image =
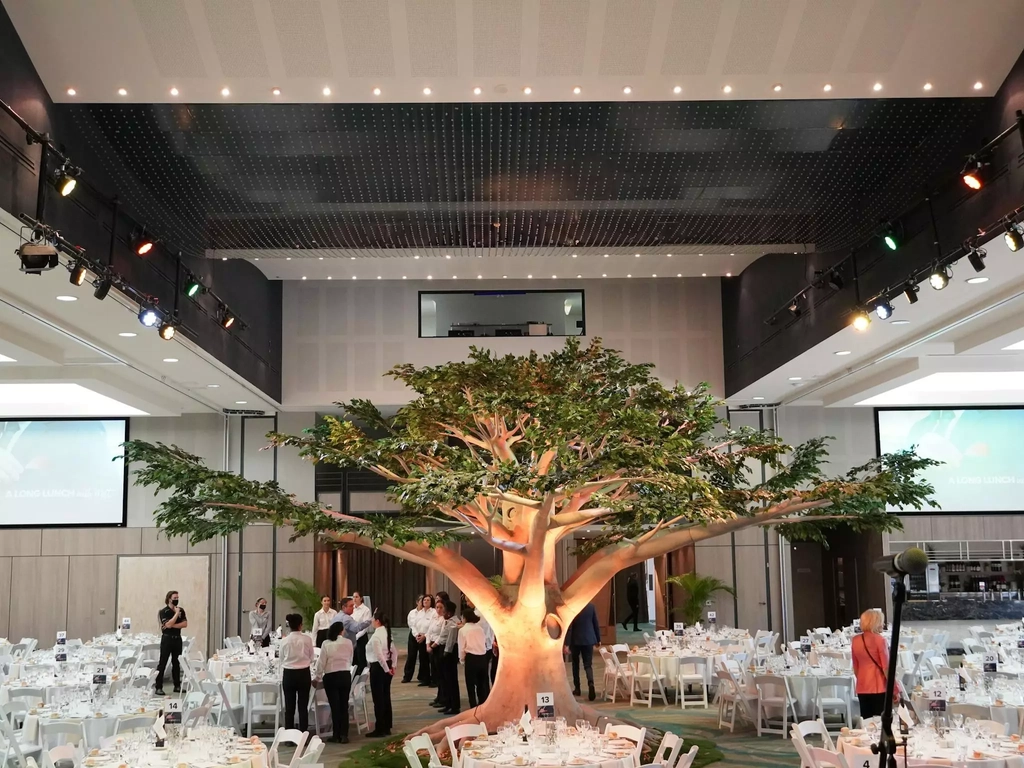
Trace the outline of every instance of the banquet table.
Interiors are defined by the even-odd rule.
[[[85,745],[90,748],[98,748],[103,740],[114,735],[117,721],[123,717],[145,715],[156,716],[162,705],[159,699],[138,707],[124,703],[109,700],[92,707],[79,703],[58,710],[54,708],[43,708],[32,711],[25,717],[24,732],[29,742],[38,743],[41,723],[82,723],[85,735]]]
[[[657,672],[667,678],[665,683],[667,688],[675,688],[677,684],[680,670],[680,659],[688,657],[701,657],[705,659],[704,672],[704,684],[710,687],[715,684],[715,671],[720,663],[724,663],[727,658],[725,654],[715,653],[711,654],[693,649],[686,649],[680,650],[672,649],[667,651],[661,650],[653,652],[653,664]],[[632,665],[642,660],[646,660],[651,657],[646,653],[632,652],[628,656],[628,662]]]
[[[942,738],[927,726],[918,726],[911,730],[908,740],[909,752],[908,763],[911,767],[928,763],[950,765],[956,768],[1024,768],[1024,753],[1019,742],[1013,742],[1008,739],[996,739],[972,738],[965,733],[951,732]],[[839,737],[837,741],[837,749],[846,759],[849,768],[875,768],[879,758],[870,752],[871,744],[877,741],[877,734],[854,730]],[[899,765],[904,765],[902,750],[898,758]]]
[[[854,675],[830,674],[819,668],[810,668],[804,673],[795,670],[778,672],[788,680],[790,692],[794,699],[797,715],[802,718],[806,717],[811,718],[817,717],[815,710],[815,700],[817,689],[817,680],[823,677],[842,677],[850,681],[850,689],[851,713],[855,719],[859,710],[859,702],[852,693],[855,687]]]
[[[500,737],[492,736],[465,742],[462,749],[462,768],[501,768],[507,766],[528,766],[538,768],[569,766],[576,768],[636,768],[633,754],[634,744],[624,739],[611,739],[602,735],[596,738],[586,739],[574,734],[560,735],[556,746],[551,746],[516,744],[512,749],[505,747]]]
[[[105,750],[91,749],[82,764],[83,768],[120,768],[127,765],[133,768],[176,768],[183,765],[189,768],[268,768],[268,754],[265,746],[244,738],[236,738],[232,732],[222,728],[204,726],[191,729],[188,737],[169,737],[165,748],[154,747],[151,734],[142,732],[126,735]]]

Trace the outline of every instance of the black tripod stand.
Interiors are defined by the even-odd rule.
[[[872,748],[879,756],[879,768],[898,768],[896,756],[897,742],[892,728],[893,712],[893,699],[896,679],[897,659],[902,608],[907,595],[906,576],[893,577],[892,595],[893,599],[893,614],[886,688],[886,697],[881,718],[881,737],[878,744]]]

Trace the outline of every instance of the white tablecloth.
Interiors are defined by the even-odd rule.
[[[925,758],[910,758],[912,764],[927,761],[941,761],[957,768],[972,768],[972,766],[1000,766],[1000,768],[1024,768],[1024,755],[987,751],[981,759],[974,759],[969,756],[965,761],[957,761],[955,750],[939,748]],[[837,749],[846,758],[849,768],[875,768],[878,763],[878,756],[865,752],[869,747],[869,740],[864,738],[858,746],[850,737],[841,736],[837,743]],[[898,757],[898,764],[902,766],[905,762],[902,753]]]
[[[24,727],[27,742],[38,743],[40,732],[39,727],[41,723],[82,723],[84,727],[86,746],[90,748],[98,748],[104,739],[114,735],[117,721],[123,717],[129,717],[146,715],[155,716],[159,713],[157,709],[150,709],[143,712],[136,712],[128,714],[108,714],[101,717],[60,717],[54,718],[47,715],[26,715]]]
[[[680,658],[699,656],[705,659],[704,671],[705,685],[712,686],[715,679],[715,671],[720,663],[725,661],[727,657],[723,654],[704,656],[698,653],[686,652],[681,655],[655,654],[653,658],[653,663],[658,673],[667,677],[666,686],[672,688],[676,688],[680,669]],[[629,664],[633,664],[639,659],[644,659],[648,658],[646,654],[630,653],[628,657]]]
[[[632,757],[626,758],[615,758],[593,762],[572,762],[577,758],[569,758],[569,762],[562,762],[558,756],[542,757],[534,761],[519,763],[515,762],[514,758],[500,758],[500,762],[494,759],[474,758],[468,755],[463,755],[463,768],[507,768],[521,765],[539,768],[543,768],[559,766],[570,766],[574,768],[636,768]],[[590,758],[578,758],[582,760],[587,760]]]

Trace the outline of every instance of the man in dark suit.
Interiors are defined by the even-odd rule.
[[[585,606],[570,625],[565,642],[566,648],[571,652],[574,687],[574,695],[579,696],[581,692],[580,683],[580,663],[581,657],[588,682],[588,699],[593,702],[596,697],[593,672],[593,655],[594,647],[600,643],[600,628],[596,609],[592,603]]]

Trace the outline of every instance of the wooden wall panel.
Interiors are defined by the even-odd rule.
[[[155,528],[142,528],[141,533],[141,549],[140,554],[185,554],[188,550],[188,540],[184,537],[167,537],[162,530]]]
[[[39,641],[39,647],[51,647],[54,643],[57,631],[66,629],[69,568],[69,558],[65,556],[43,557],[13,557],[10,599],[11,606],[9,636],[18,639],[22,637],[36,637]]]
[[[141,528],[48,528],[42,530],[42,555],[96,555],[139,554],[141,550]]]
[[[40,556],[41,542],[41,529],[5,529],[0,537],[0,556]]]
[[[5,596],[3,601],[0,605],[0,637],[9,637],[9,620],[11,608],[11,600],[6,598],[11,595],[12,562],[13,558],[7,557],[0,557],[0,595]]]
[[[117,555],[81,555],[69,557],[69,573],[67,615],[67,628],[69,638],[80,638],[86,641],[97,635],[115,630],[119,622],[119,617],[115,616],[115,600]]]

